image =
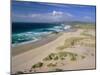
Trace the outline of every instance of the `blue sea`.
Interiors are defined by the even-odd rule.
[[[64,31],[64,27],[65,29],[68,25],[65,26],[65,24],[57,23],[18,23],[14,22],[13,24],[12,22],[12,44],[14,45],[23,43],[28,42],[30,41],[35,42],[41,39],[50,34],[54,32],[59,32]]]

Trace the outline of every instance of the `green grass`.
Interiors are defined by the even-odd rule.
[[[39,68],[43,66],[43,63],[41,62],[39,62],[35,64],[31,67],[34,68]]]

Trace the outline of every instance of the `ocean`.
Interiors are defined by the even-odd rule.
[[[30,41],[34,42],[39,40],[50,34],[54,32],[59,32],[64,31],[64,27],[66,30],[68,28],[69,30],[70,26],[68,25],[67,25],[59,23],[18,23],[14,22],[13,24],[12,22],[12,44],[15,45],[23,43]]]

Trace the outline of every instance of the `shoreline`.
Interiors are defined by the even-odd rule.
[[[46,37],[39,40],[35,42],[32,41],[23,43],[23,44],[18,45],[14,47],[12,45],[11,49],[12,48],[11,54],[13,55],[11,56],[15,56],[24,52],[28,51],[32,49],[34,49],[38,47],[42,46],[58,38],[61,34],[60,31],[59,33],[55,34],[57,33],[52,33]]]
[[[13,42],[12,47],[16,47],[22,45],[31,43],[39,41],[45,37],[50,35],[59,33],[60,32],[72,32],[76,30],[72,28],[74,27],[70,26],[70,28],[64,29],[62,30],[64,31],[54,31],[49,34],[46,35],[40,39],[36,40],[37,41],[31,40],[30,40],[18,43],[14,43]]]
[[[54,32],[50,34],[44,38],[41,39],[37,41],[33,42],[33,41],[34,40],[23,43],[20,44],[15,46],[11,46],[12,50],[11,52],[12,56],[15,56],[22,53],[30,50],[33,49],[40,47],[50,42],[51,42],[56,39],[60,36],[61,36],[63,32],[69,33],[67,32],[73,32],[77,30],[78,29],[69,28],[71,29],[66,30],[62,32],[58,32],[56,33]]]

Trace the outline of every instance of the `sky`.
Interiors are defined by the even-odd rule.
[[[90,22],[95,22],[96,14],[96,7],[94,6],[84,5],[80,5],[64,4],[51,3],[35,2],[28,2],[12,1],[12,21],[15,22],[35,22],[39,23],[43,22],[44,23],[51,22],[49,23],[54,22],[62,22],[75,21]]]

